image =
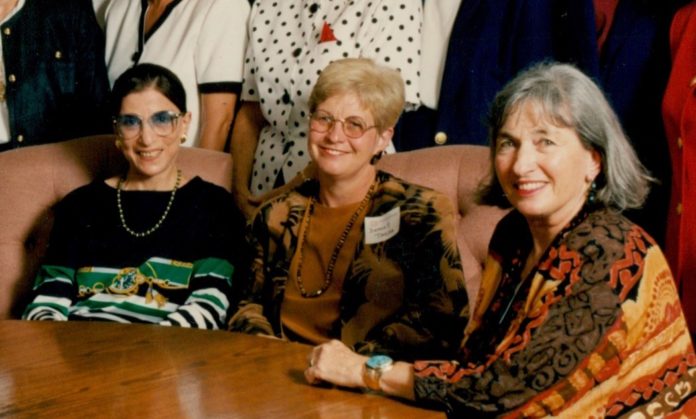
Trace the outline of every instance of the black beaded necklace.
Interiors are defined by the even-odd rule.
[[[303,258],[304,246],[307,239],[315,204],[315,198],[311,196],[303,220],[304,227],[299,246],[299,251],[297,268],[295,280],[301,295],[305,298],[316,298],[323,294],[331,285],[333,278],[333,273],[337,259],[346,241],[348,236],[359,216],[364,211],[371,199],[376,187],[376,181],[371,186],[357,209],[352,215],[345,228],[341,234],[334,248],[324,276],[324,282],[321,288],[313,292],[309,292],[305,289],[301,275]]]
[[[177,176],[175,184],[164,212],[154,226],[149,229],[142,232],[137,232],[131,229],[126,223],[126,222],[122,205],[121,196],[122,184],[126,181],[125,176],[119,179],[117,185],[117,205],[120,221],[123,228],[132,236],[140,238],[147,236],[155,232],[163,223],[168,215],[174,201],[176,193],[180,185],[181,177],[181,170],[177,170]]]

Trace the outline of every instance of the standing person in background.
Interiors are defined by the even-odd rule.
[[[667,30],[673,7],[670,3],[638,0],[548,0],[526,1],[502,0],[441,0],[425,2],[423,55],[421,77],[422,106],[416,111],[404,114],[395,132],[394,145],[400,151],[450,144],[487,144],[486,113],[496,92],[520,71],[538,62],[550,59],[561,62],[572,63],[599,82],[608,97],[641,161],[660,183],[654,185],[643,209],[627,211],[627,216],[645,228],[659,243],[663,243],[670,179],[669,157],[660,116],[660,106],[669,69]]]
[[[668,215],[667,236],[665,251],[675,276],[684,306],[684,310],[692,336],[696,336],[696,1],[692,1],[677,12],[673,20],[670,33],[673,66],[663,101],[662,108],[666,133],[672,161],[672,193]]]
[[[0,43],[2,47],[2,56],[0,60],[0,151],[26,146],[75,138],[91,134],[106,133],[110,131],[108,103],[109,87],[103,60],[104,38],[98,26],[89,0],[0,0]]]
[[[192,113],[192,119],[184,145],[224,151],[234,117],[237,98],[241,88],[244,49],[246,45],[246,25],[250,7],[247,0],[111,0],[106,11],[106,62],[111,83],[127,69],[138,63],[154,63],[169,68],[180,78],[186,89],[188,107]]]
[[[234,128],[231,147],[234,160],[234,193],[238,205],[248,217],[265,195],[294,178],[309,162],[306,145],[309,112],[307,104],[310,92],[323,68],[334,60],[350,57],[367,57],[400,71],[406,83],[406,100],[408,109],[419,105],[418,73],[420,62],[422,8],[420,0],[404,0],[396,2],[391,0],[289,0],[281,2],[274,0],[255,0],[249,24],[249,44],[246,55],[243,100]]]

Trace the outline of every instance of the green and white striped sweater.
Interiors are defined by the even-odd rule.
[[[148,323],[214,329],[224,327],[231,301],[232,278],[236,267],[246,263],[243,223],[229,194],[223,189],[195,177],[178,191],[168,217],[159,229],[149,236],[139,238],[129,235],[121,225],[117,211],[115,190],[100,180],[73,191],[56,208],[56,219],[45,260],[36,278],[34,286],[35,296],[22,317],[32,320],[93,320]],[[125,219],[132,230],[141,231],[154,224],[167,205],[170,192],[136,191],[123,191],[122,198]]]

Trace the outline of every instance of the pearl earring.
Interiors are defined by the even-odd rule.
[[[590,204],[594,204],[596,200],[597,189],[597,185],[595,181],[592,181],[588,193],[587,202]]]

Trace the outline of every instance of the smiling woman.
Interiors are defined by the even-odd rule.
[[[454,209],[446,196],[429,189],[411,184],[376,169],[374,165],[389,142],[404,103],[404,84],[398,72],[364,59],[344,59],[332,63],[323,70],[311,94],[308,148],[314,171],[312,178],[298,187],[263,204],[253,219],[250,238],[257,249],[252,269],[254,274],[247,297],[230,321],[231,329],[316,344],[337,338],[364,354],[379,352],[403,359],[449,355],[457,348],[461,326],[458,315],[468,303],[454,230]]]
[[[152,86],[128,86],[124,83],[115,86],[114,97],[117,98],[123,94],[122,89],[135,88],[119,100],[120,108],[114,119],[114,126],[118,137],[116,145],[122,152],[130,165],[126,179],[114,178],[106,181],[113,186],[128,181],[130,189],[170,190],[175,178],[179,178],[175,163],[180,146],[185,140],[185,134],[192,115],[185,111],[185,102],[180,99],[185,96],[183,92],[170,85],[169,89],[158,89]]]
[[[325,381],[348,387],[367,387],[448,410],[452,417],[654,417],[659,416],[696,417],[696,358],[669,267],[659,247],[643,230],[620,214],[623,209],[639,206],[647,195],[649,178],[633,151],[601,91],[589,78],[572,66],[551,63],[535,66],[510,81],[493,102],[489,127],[491,146],[491,177],[482,190],[482,201],[514,209],[499,222],[491,241],[475,309],[464,331],[459,354],[453,360],[382,363],[353,352],[337,340],[318,346],[311,353],[305,375],[310,384]]]
[[[553,237],[565,227],[584,205],[587,198],[587,192],[601,170],[601,158],[599,152],[584,146],[574,129],[557,125],[544,114],[543,108],[532,102],[518,104],[518,109],[511,113],[501,128],[495,141],[494,160],[495,174],[507,199],[527,220],[531,229],[538,231],[540,236]],[[535,247],[534,252],[537,256],[549,245],[548,241],[541,241]],[[529,258],[528,263],[523,271],[523,276],[530,271],[537,258]]]
[[[176,76],[165,68],[150,64],[142,64],[129,69],[115,82],[112,97],[116,143],[129,165],[123,175],[93,182],[70,193],[58,204],[48,252],[35,282],[35,297],[24,313],[24,318],[32,320],[97,320],[121,322],[139,322],[215,329],[225,325],[230,298],[232,274],[245,263],[243,247],[243,222],[229,194],[222,188],[209,183],[198,177],[190,178],[177,167],[176,159],[192,115],[186,109],[185,91]]]

